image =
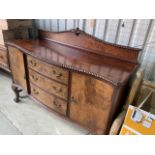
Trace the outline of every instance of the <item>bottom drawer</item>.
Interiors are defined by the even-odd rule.
[[[67,102],[66,102],[55,97],[45,92],[36,86],[31,83],[31,95],[39,101],[45,105],[58,112],[64,115],[66,115],[67,107]]]
[[[7,51],[1,50],[0,48],[0,64],[4,66],[4,67],[8,67],[8,60],[7,55]]]

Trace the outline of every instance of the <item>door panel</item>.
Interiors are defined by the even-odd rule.
[[[77,73],[73,73],[72,76],[71,96],[70,111],[70,118],[75,121],[76,121],[90,129],[91,131],[96,133],[99,134],[103,134],[106,126],[106,123],[108,116],[111,104],[111,102],[113,91],[113,87],[110,85],[102,81],[96,79],[89,76],[83,75]]]
[[[19,85],[20,86],[25,90],[27,91],[27,86],[25,76],[24,60],[23,53],[21,52],[16,48],[12,47],[8,47],[9,53],[9,57],[11,70],[12,74],[13,80],[14,83]]]

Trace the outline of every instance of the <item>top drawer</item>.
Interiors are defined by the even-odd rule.
[[[68,84],[68,71],[64,69],[48,64],[30,56],[28,56],[28,66],[32,69],[50,78],[65,84]]]

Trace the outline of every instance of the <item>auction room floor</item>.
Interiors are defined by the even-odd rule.
[[[0,70],[0,135],[21,135],[19,134],[28,135],[54,135],[65,134],[76,135],[81,134],[83,135],[89,133],[86,130],[73,123],[66,120],[54,113],[50,112],[46,109],[29,98],[28,97],[23,99],[22,99],[20,103],[16,103],[13,101],[14,95],[14,94],[11,88],[11,80],[10,76],[6,73],[4,71]]]

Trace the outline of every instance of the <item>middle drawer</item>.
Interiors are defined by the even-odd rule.
[[[36,72],[29,68],[29,77],[31,82],[38,86],[46,91],[66,100],[67,100],[68,94],[68,88],[67,86],[56,82],[47,78],[46,78],[40,74]]]

